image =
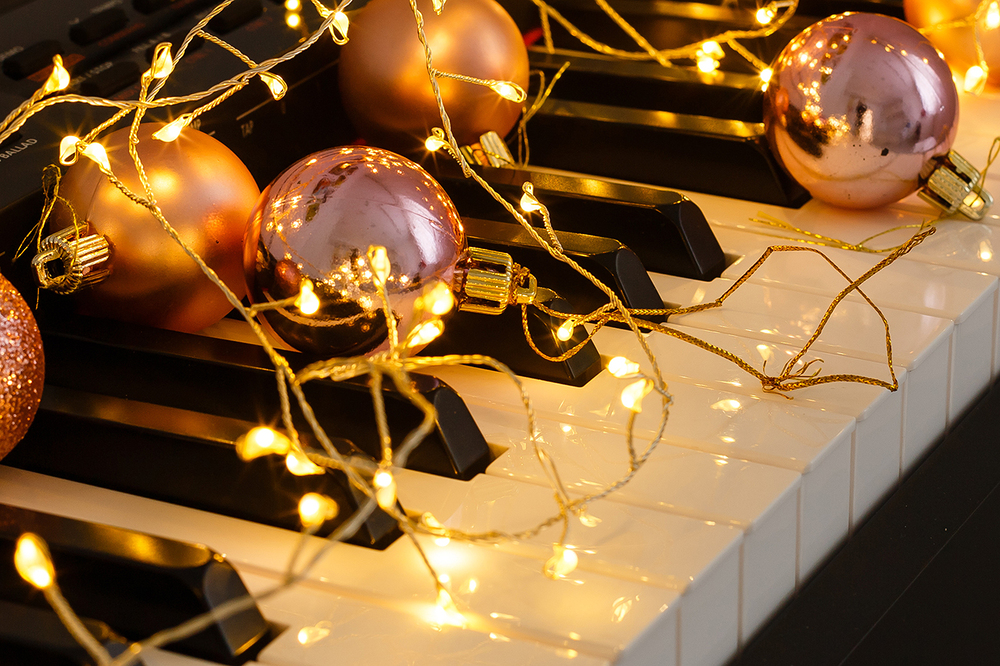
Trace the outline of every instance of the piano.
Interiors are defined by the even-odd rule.
[[[247,664],[265,666],[345,664],[457,664],[692,665],[775,663],[841,663],[946,542],[939,525],[959,527],[1000,479],[988,457],[989,429],[996,424],[994,383],[1000,368],[1000,259],[992,242],[1000,230],[1000,210],[977,222],[955,219],[939,223],[936,233],[869,281],[864,290],[881,307],[891,327],[898,391],[857,384],[821,385],[784,396],[767,391],[731,363],[665,335],[647,335],[674,398],[664,439],[632,483],[589,507],[590,523],[573,521],[566,541],[579,555],[579,568],[555,581],[541,574],[557,534],[487,545],[418,537],[434,567],[443,575],[465,619],[450,623],[436,612],[435,587],[410,540],[398,537],[382,549],[347,542],[330,548],[304,581],[258,604],[276,634]],[[540,171],[613,188],[634,187],[684,194],[699,207],[727,258],[720,274],[701,280],[652,270],[648,275],[662,302],[685,305],[715,299],[771,245],[803,244],[800,235],[753,221],[767,215],[808,231],[855,241],[886,230],[885,245],[902,242],[933,211],[915,196],[873,211],[843,211],[810,199],[772,172],[767,202],[705,168],[701,189],[541,166]],[[523,412],[515,388],[490,369],[462,366],[428,370],[460,396],[489,447],[489,463],[464,478],[407,468],[396,471],[400,504],[412,515],[430,512],[445,525],[459,529],[513,531],[533,524],[557,510],[544,473],[526,442]],[[0,504],[207,546],[231,562],[251,593],[278,583],[301,537],[294,530],[0,463]],[[671,319],[670,325],[736,353],[756,366],[780,367],[805,340],[844,281],[811,252],[775,254],[722,308]],[[282,103],[247,97],[205,118],[202,128],[231,145],[264,183],[297,157],[336,139],[337,104],[327,78],[336,62],[306,55],[287,75],[291,91]],[[627,412],[617,401],[622,383],[603,370],[583,385],[526,377],[522,381],[534,401],[543,440],[569,492],[583,494],[619,478],[628,467],[624,436]],[[888,380],[882,322],[858,296],[843,302],[809,357],[823,358],[823,373],[856,373]],[[42,117],[0,147],[0,180],[25,195],[4,200],[1,235],[5,275],[18,231],[34,221],[38,172],[27,172],[58,139]],[[154,3],[108,2],[68,8],[47,0],[1,2],[0,58],[64,29],[61,23],[115,9],[136,23]],[[231,39],[258,60],[290,47],[317,22],[305,7],[300,26],[290,27],[280,2],[241,2],[251,17],[231,28]],[[118,51],[81,48],[89,72],[122,71],[154,42],[178,35],[214,3],[177,1],[173,14]],[[984,165],[1000,119],[1000,96],[961,94],[961,121],[955,148],[978,167]],[[920,532],[919,490],[929,487],[966,498],[945,520]],[[638,358],[636,340],[625,330],[606,327],[593,340],[600,355]],[[644,20],[692,24],[686,3],[649,2],[630,8]],[[881,257],[834,248],[821,249],[850,275],[859,276]],[[203,666],[213,662],[163,649],[143,657],[149,665]],[[238,322],[228,321],[189,340],[243,342]],[[868,570],[872,596],[851,606],[849,573]],[[2,81],[0,100],[5,113],[23,98],[26,81]],[[852,3],[804,3],[799,28],[828,13]],[[192,86],[227,74],[224,66],[208,71],[202,66],[176,75]],[[929,542],[887,541],[872,529],[902,530],[908,524]],[[646,410],[637,420],[636,439],[647,442],[656,432],[656,410]],[[740,17],[726,2],[703,7],[722,21]],[[678,70],[675,80],[706,95],[714,90]],[[734,88],[752,94],[745,72],[726,73]],[[44,8],[59,19],[43,25],[23,18]],[[314,123],[315,133],[290,133],[289,120]],[[130,87],[99,80],[109,95],[128,95]],[[855,3],[899,14],[899,2]],[[746,168],[765,169],[768,155],[743,144],[758,159]],[[573,107],[555,89],[549,110]],[[985,188],[1000,192],[1000,175],[991,172]],[[614,78],[620,66],[590,59]],[[304,548],[313,553],[326,542],[310,536]],[[510,2],[514,17],[527,22],[524,6]],[[587,13],[578,0],[564,0],[559,6]],[[739,120],[760,136],[759,120]],[[963,450],[963,436],[976,440],[972,452]],[[45,437],[75,438],[75,430]],[[688,109],[686,118],[710,124]],[[683,165],[684,154],[663,157]],[[536,48],[533,63],[549,57]]]

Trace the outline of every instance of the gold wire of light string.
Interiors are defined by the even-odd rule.
[[[573,37],[589,48],[599,53],[626,60],[653,60],[663,66],[671,66],[674,59],[694,59],[706,43],[728,44],[736,53],[745,58],[756,68],[762,71],[767,66],[737,41],[743,39],[751,39],[769,36],[781,28],[796,12],[799,0],[790,0],[786,3],[774,3],[775,15],[763,26],[757,29],[729,30],[684,46],[670,49],[657,49],[604,0],[595,0],[598,7],[623,31],[638,45],[641,51],[629,51],[612,47],[595,39],[577,27],[544,0],[531,0],[539,10],[545,47],[548,52],[554,52],[554,48],[549,18],[554,19]],[[777,9],[784,9],[779,14]]]

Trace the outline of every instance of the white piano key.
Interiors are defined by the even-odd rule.
[[[903,395],[905,390],[906,370],[899,367],[896,373],[902,387],[895,393],[879,387],[862,384],[824,384],[785,393],[765,392],[757,380],[730,361],[693,346],[689,343],[666,335],[650,335],[645,339],[656,355],[667,380],[674,385],[678,381],[718,389],[723,389],[788,406],[790,397],[796,404],[853,417],[857,425],[852,435],[851,524],[857,524],[898,481],[903,446]],[[766,359],[768,372],[777,372],[799,351],[795,348],[711,331],[690,331],[705,341],[730,351],[760,370]],[[888,371],[884,364],[845,356],[825,355],[821,369],[823,374],[843,373],[888,379]],[[607,327],[597,333],[595,342],[605,356],[623,355],[634,360],[642,359],[636,340],[630,332]]]
[[[429,538],[419,537],[438,574],[448,574],[454,582],[476,578],[477,586],[452,586],[452,593],[461,610],[476,626],[514,638],[530,640],[607,658],[620,653],[677,655],[677,591],[577,570],[560,580],[550,580],[541,573],[543,561],[512,555],[489,547],[456,542],[440,547]],[[241,571],[280,575],[300,539],[297,533],[205,512],[0,466],[0,500],[19,506],[206,544],[225,555]],[[435,586],[413,544],[403,537],[381,551],[345,544],[335,544],[310,572],[306,584],[380,605],[416,604],[428,609],[435,601]],[[310,537],[302,555],[306,559],[326,542]]]
[[[929,448],[946,429],[949,415],[950,381],[962,381],[983,374],[976,369],[950,366],[954,325],[947,319],[881,307],[890,325],[894,363],[907,369],[904,433],[916,436],[907,438],[909,448],[903,451],[904,470],[908,470]],[[723,307],[676,317],[673,324],[683,327],[732,333],[740,336],[800,346],[811,336],[831,300],[825,297],[745,282],[725,303]],[[825,354],[845,355],[879,362],[885,359],[885,336],[883,322],[868,305],[844,300],[835,310],[822,334],[811,349],[818,356]],[[653,280],[665,301],[685,305],[710,301],[722,294],[733,283],[723,279],[702,283],[654,274]]]
[[[626,503],[744,529],[740,575],[741,596],[740,640],[750,635],[795,588],[796,578],[800,476],[793,471],[661,444],[630,483],[608,497],[609,503]],[[627,455],[620,435],[541,418],[539,426],[548,451],[558,466],[560,477],[570,492],[579,495],[593,493],[615,482],[627,472]],[[524,433],[510,413],[474,405],[472,409],[488,440],[507,449],[487,470],[488,474],[528,481],[548,488],[548,482],[532,452],[524,448]],[[600,513],[602,504],[594,504],[593,511]]]
[[[680,607],[681,664],[717,664],[734,654],[738,643],[740,529],[733,527],[618,503],[598,503],[589,513],[601,522],[587,528],[575,517],[571,517],[566,543],[578,553],[580,569],[664,587],[681,592]],[[466,483],[411,471],[402,470],[396,476],[400,501],[410,512],[434,511],[435,518],[448,527],[470,532],[510,531],[529,528],[559,512],[551,489],[494,476],[479,476]],[[499,542],[498,548],[544,561],[552,555],[552,545],[563,527],[560,523],[525,541]]]

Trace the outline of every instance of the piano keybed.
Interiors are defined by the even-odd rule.
[[[862,286],[890,322],[898,392],[860,384],[825,384],[782,395],[767,391],[728,361],[666,335],[648,334],[674,400],[664,440],[637,476],[621,490],[587,508],[599,523],[572,525],[567,540],[581,557],[578,569],[556,581],[541,575],[558,527],[531,539],[482,545],[418,537],[464,613],[461,627],[436,609],[433,584],[411,542],[401,537],[382,551],[339,543],[328,551],[304,582],[260,603],[266,619],[287,628],[254,659],[260,666],[308,666],[334,663],[589,664],[721,664],[733,656],[821,565],[991,384],[1000,369],[1000,262],[991,244],[1000,216],[992,212],[980,223],[956,220],[941,223],[933,236]],[[470,367],[430,369],[463,397],[496,457],[484,472],[465,482],[411,470],[398,470],[399,501],[412,515],[430,511],[446,526],[464,530],[518,530],[556,511],[549,484],[525,438],[524,414],[514,386],[493,371]],[[0,502],[208,545],[233,563],[253,592],[278,583],[300,536],[290,531],[0,465]],[[801,346],[844,283],[818,256],[797,252],[776,254],[720,309],[679,317],[668,325],[718,345],[773,373]],[[749,221],[764,214],[814,232],[852,241],[923,220],[934,214],[914,196],[877,211],[847,212],[813,201],[795,209],[685,191],[705,213],[731,263],[720,278],[707,282],[654,273],[650,276],[664,302],[685,305],[713,300],[772,244],[792,244],[796,234]],[[614,481],[628,470],[624,438],[627,411],[617,400],[621,382],[604,372],[582,387],[524,378],[538,414],[541,435],[569,492],[583,495]],[[822,357],[822,373],[852,373],[888,379],[882,321],[858,295],[843,302],[808,358]],[[962,120],[955,149],[982,166],[1000,116],[1000,98],[962,96]],[[594,340],[601,355],[640,358],[636,341],[627,331],[605,327]],[[850,276],[859,276],[882,256],[821,247]],[[194,666],[201,661],[159,650],[145,660],[152,666]],[[635,429],[640,446],[655,434],[657,414],[643,411]],[[913,230],[900,230],[885,236],[885,246],[903,241]],[[1000,175],[989,175],[986,189],[1000,191]],[[310,537],[306,549],[312,553],[326,542]]]

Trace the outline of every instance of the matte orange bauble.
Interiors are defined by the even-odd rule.
[[[4,277],[0,275],[0,460],[24,437],[32,422],[40,403],[44,380],[45,370],[41,336],[31,311],[17,290]]]
[[[425,63],[425,57],[408,0],[372,0],[352,19],[349,42],[342,47],[339,65],[339,80],[343,104],[355,128],[369,143],[411,154],[430,134],[431,128],[442,124]],[[504,9],[492,0],[449,0],[440,15],[436,14],[430,0],[416,0],[422,15],[435,69],[486,80],[511,81],[527,90],[529,65],[526,49],[517,26]],[[521,104],[506,100],[487,87],[442,77],[439,82],[444,104],[460,145],[475,143],[482,134],[492,130],[503,136],[511,130],[521,113]]]
[[[106,236],[111,245],[110,276],[72,295],[81,313],[187,332],[197,331],[220,320],[232,307],[219,288],[210,281],[146,208],[126,198],[90,160],[82,157],[63,175],[59,192],[73,208],[78,220],[87,222],[90,232]],[[174,142],[163,142],[150,137],[162,125],[150,123],[139,128],[137,149],[158,204],[167,220],[184,240],[240,298],[246,293],[242,270],[242,239],[248,217],[260,192],[246,166],[224,144],[201,132],[187,127]],[[132,192],[142,195],[143,190],[127,147],[129,131],[126,127],[100,140],[107,151],[112,171]],[[53,232],[72,225],[72,215],[66,206],[55,206]]]
[[[907,21],[919,29],[940,25],[965,18],[975,13],[980,0],[904,0],[904,10]],[[968,68],[978,63],[975,47],[974,30],[972,26],[928,30],[925,35],[944,55],[947,62],[960,76],[964,76]],[[987,12],[978,22],[979,35],[985,61],[989,67],[987,85],[994,89],[1000,88],[1000,26],[988,27],[991,23]]]

